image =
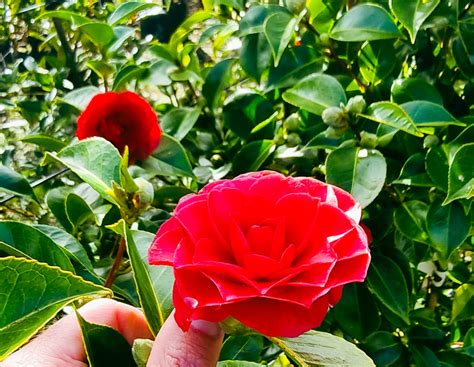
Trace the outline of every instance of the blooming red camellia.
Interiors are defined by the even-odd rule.
[[[175,282],[173,293],[176,322],[186,331],[193,320],[200,319],[217,322],[231,317],[267,336],[297,336],[321,324],[329,308],[340,300],[343,284],[364,280],[370,260],[366,233],[360,225],[361,207],[349,194],[338,188],[311,178],[295,178],[269,171],[241,175],[231,180],[224,180],[208,184],[197,194],[189,195],[181,199],[172,217],[161,226],[149,251],[149,263],[174,266]]]
[[[127,91],[122,93],[112,92],[108,92],[95,95],[86,108],[78,118],[76,135],[80,140],[94,136],[101,137],[111,142],[122,153],[127,145],[131,164],[136,161],[145,159],[155,150],[159,143],[161,136],[161,131],[156,114],[147,101],[138,95],[132,92]]]

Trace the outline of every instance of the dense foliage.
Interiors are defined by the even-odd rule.
[[[8,0],[0,3],[0,189],[0,273],[0,293],[12,296],[0,299],[0,359],[17,348],[66,305],[88,297],[108,295],[110,286],[117,298],[143,308],[155,333],[171,309],[170,294],[172,275],[167,267],[148,267],[145,254],[160,224],[167,219],[180,198],[212,181],[250,171],[270,169],[294,176],[311,176],[348,190],[364,206],[363,223],[372,231],[372,262],[366,282],[346,286],[340,303],[330,312],[319,329],[347,339],[365,351],[378,366],[469,366],[474,355],[473,209],[474,175],[474,13],[468,0],[306,0],[264,1],[218,0],[167,2],[157,4],[138,2]],[[107,90],[132,90],[152,103],[164,132],[153,156],[130,166],[112,145],[101,139],[75,142],[76,118],[94,95]],[[272,363],[276,366],[289,366],[288,359],[269,341],[260,336],[230,336],[225,343],[220,358]],[[272,340],[300,364],[313,363],[297,356],[312,343]],[[25,289],[30,293],[21,309],[16,303]],[[317,339],[331,344],[332,337]]]

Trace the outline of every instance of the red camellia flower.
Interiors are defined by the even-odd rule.
[[[297,336],[321,324],[329,307],[340,301],[343,284],[364,280],[370,260],[367,237],[360,224],[361,207],[349,194],[338,188],[311,178],[297,178],[287,177],[275,172],[266,171],[245,174],[230,180],[223,180],[209,184],[197,194],[189,195],[181,199],[172,217],[161,226],[149,251],[149,263],[174,266],[175,282],[173,293],[176,321],[183,330],[187,330],[192,320],[201,319],[217,322],[231,317],[268,336]]]
[[[95,95],[86,108],[78,118],[76,135],[80,140],[95,136],[102,137],[112,143],[121,153],[127,145],[128,146],[130,155],[130,162],[146,159],[158,146],[161,136],[161,131],[156,114],[147,101],[135,93],[126,91],[122,93],[108,92]]]

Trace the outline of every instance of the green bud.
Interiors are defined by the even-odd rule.
[[[143,208],[151,204],[154,198],[154,192],[153,185],[148,181],[140,177],[139,177],[134,180],[139,189],[138,190],[134,198],[134,206]]]
[[[348,125],[348,120],[347,116],[344,112],[340,107],[328,107],[323,111],[322,116],[323,122],[329,126],[335,129],[339,129],[343,130],[347,129]]]
[[[287,145],[290,147],[294,147],[299,145],[303,142],[302,141],[300,137],[297,133],[289,133],[287,137]]]
[[[325,132],[325,136],[330,139],[339,139],[344,133],[344,131],[339,129],[335,129],[331,127],[328,127]]]
[[[364,131],[363,130],[360,134],[361,139],[360,144],[361,146],[366,148],[371,149],[375,148],[378,144],[378,138],[376,134],[374,134]]]
[[[288,116],[284,122],[284,128],[288,131],[293,131],[298,130],[301,124],[301,120],[299,115],[298,113],[294,113],[289,116]]]
[[[285,0],[284,3],[284,4],[288,10],[294,14],[299,14],[305,9],[306,5],[306,0]]]
[[[363,113],[364,112],[366,107],[366,103],[363,97],[364,96],[359,95],[354,97],[350,98],[346,106],[346,108],[350,113],[355,114]]]
[[[423,144],[424,148],[430,148],[435,146],[439,144],[439,138],[435,135],[427,135],[424,139]]]
[[[321,33],[320,37],[320,41],[323,46],[329,46],[331,41],[330,40],[329,35],[326,33]]]

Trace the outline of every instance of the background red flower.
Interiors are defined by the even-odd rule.
[[[122,153],[125,147],[128,146],[130,155],[130,162],[146,159],[158,146],[161,136],[161,131],[156,114],[147,101],[138,95],[132,92],[127,91],[122,93],[112,92],[107,92],[94,96],[86,108],[78,118],[76,135],[81,140],[86,138],[95,136],[102,137],[111,142]]]
[[[179,325],[186,330],[193,319],[221,321],[230,316],[268,336],[296,336],[321,324],[329,307],[339,301],[344,283],[364,280],[370,259],[366,234],[360,225],[361,207],[350,195],[342,190],[311,178],[293,178],[269,171],[241,175],[232,180],[224,180],[209,184],[197,195],[188,195],[180,201],[172,217],[161,226],[149,251],[149,263],[174,266],[175,280],[173,298],[176,311],[175,316]]]

